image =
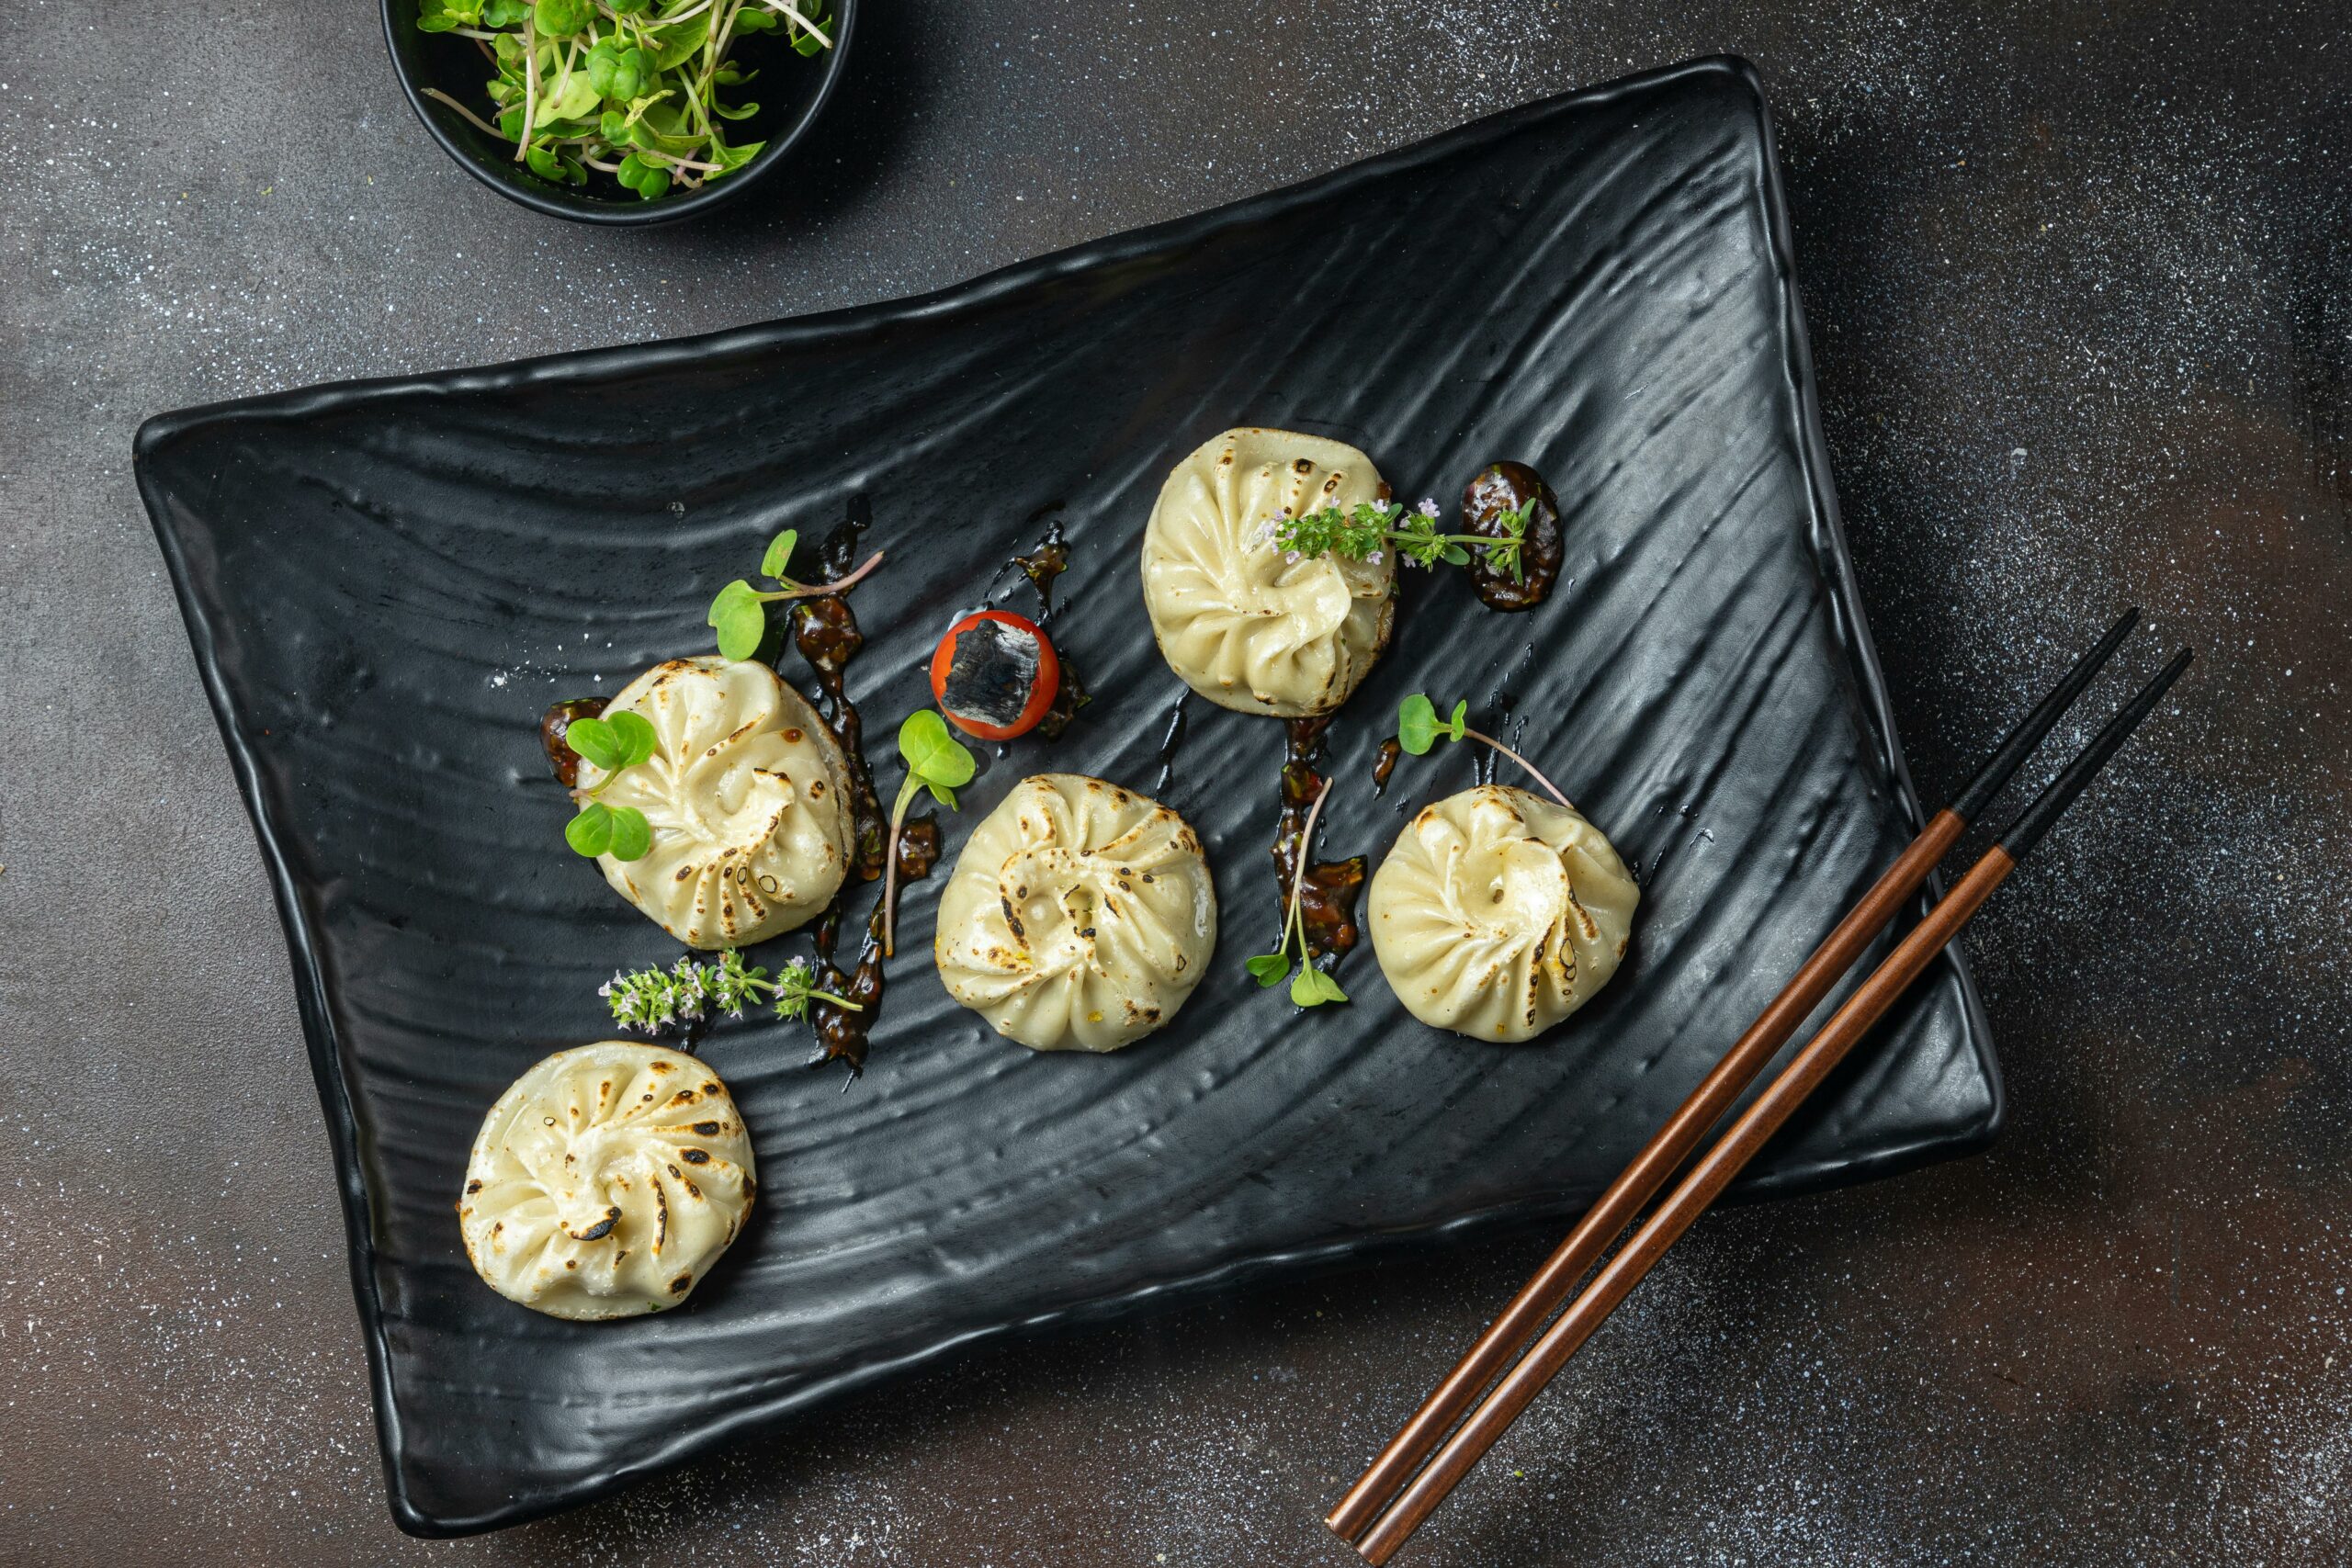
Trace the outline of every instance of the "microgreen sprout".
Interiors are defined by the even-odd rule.
[[[955,791],[970,782],[978,768],[974,754],[954,737],[942,715],[929,708],[915,711],[902,722],[898,736],[898,749],[908,768],[908,775],[894,804],[885,852],[885,884],[881,906],[883,952],[886,957],[894,955],[895,913],[899,837],[907,813],[915,797],[925,790],[948,809],[958,808]]]
[[[726,125],[756,115],[758,103],[722,103],[718,89],[744,86],[753,77],[729,57],[735,38],[780,31],[797,53],[811,56],[834,45],[827,0],[419,0],[419,30],[472,39],[493,73],[484,89],[491,118],[438,87],[424,90],[485,133],[514,147],[514,160],[551,183],[585,186],[593,172],[610,175],[621,188],[650,201],[678,186],[696,188],[744,166],[765,146],[762,141],[731,142]]]
[[[1438,739],[1472,740],[1483,743],[1519,764],[1563,807],[1575,810],[1566,795],[1522,755],[1491,737],[1466,727],[1467,701],[1456,702],[1449,718],[1439,720],[1433,702],[1424,694],[1415,693],[1405,698],[1400,705],[1396,739],[1403,751],[1418,756],[1428,754]]]
[[[1534,502],[1494,514],[1504,537],[1439,533],[1437,502],[1425,499],[1411,512],[1392,502],[1362,502],[1348,510],[1335,504],[1297,516],[1272,520],[1264,533],[1269,546],[1295,559],[1330,555],[1378,563],[1385,550],[1394,549],[1402,559],[1427,569],[1440,562],[1467,565],[1474,551],[1483,556],[1490,569],[1522,581],[1521,550],[1523,536]]]
[[[852,1011],[863,1010],[860,1004],[819,987],[814,970],[803,960],[795,958],[771,978],[763,967],[745,967],[740,951],[726,950],[714,966],[684,956],[667,971],[657,965],[631,973],[617,973],[599,989],[617,1023],[650,1034],[674,1022],[698,1021],[712,1008],[740,1019],[747,1007],[769,999],[778,1016],[788,1020],[805,1017],[812,1002],[820,1000]]]
[[[761,565],[760,575],[780,585],[773,592],[762,592],[741,579],[729,582],[712,601],[706,622],[716,629],[719,652],[732,661],[752,659],[766,633],[766,604],[772,602],[841,593],[868,574],[884,558],[879,550],[850,574],[830,583],[804,584],[786,575],[797,540],[797,530],[786,529],[771,541]]]
[[[1332,784],[1327,779],[1313,803],[1301,829],[1292,887],[1286,908],[1281,941],[1274,952],[1250,957],[1245,965],[1262,988],[1279,984],[1293,969],[1292,948],[1297,948],[1297,972],[1289,987],[1292,1001],[1302,1008],[1350,999],[1334,977],[1315,965],[1306,933],[1303,913],[1303,891],[1317,818]]]
[[[650,848],[650,826],[639,809],[608,806],[597,798],[626,770],[650,760],[658,750],[658,737],[651,724],[639,713],[624,711],[606,718],[583,717],[571,721],[563,734],[569,749],[601,771],[604,776],[594,787],[571,792],[580,810],[565,827],[566,840],[576,852],[591,859],[608,853],[625,863],[641,858]]]

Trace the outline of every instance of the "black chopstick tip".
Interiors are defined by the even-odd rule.
[[[2013,862],[2022,860],[2113,756],[2194,660],[2194,649],[2184,646],[2122,708],[2000,836],[2000,843]]]
[[[1951,809],[1964,821],[1975,822],[1997,796],[2018,768],[2032,754],[2071,705],[2093,681],[2140,621],[2140,606],[2128,605],[2092,648],[2078,658],[2055,687],[2013,729],[1973,779],[1952,799]]]

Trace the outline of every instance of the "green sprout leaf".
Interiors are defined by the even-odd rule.
[[[911,713],[902,724],[898,736],[898,747],[912,775],[937,793],[942,789],[953,790],[969,783],[977,771],[977,761],[972,752],[953,737],[944,717],[934,710],[926,708]],[[946,804],[953,805],[953,795],[942,795]]]
[[[717,629],[718,650],[729,660],[744,660],[754,657],[767,632],[767,618],[763,602],[748,582],[739,579],[729,583],[714,600],[707,615],[707,623]]]
[[[624,710],[603,721],[619,739],[624,749],[620,768],[632,767],[650,760],[660,747],[658,735],[650,722],[638,712]]]
[[[1304,964],[1291,985],[1290,995],[1294,1003],[1302,1008],[1317,1006],[1329,1002],[1346,1002],[1349,998],[1334,978],[1311,964]]]
[[[605,807],[609,813],[610,826],[607,852],[619,861],[632,862],[641,858],[650,851],[651,840],[650,826],[642,812],[632,807]]]
[[[1461,741],[1466,735],[1467,700],[1457,702],[1449,719],[1439,721],[1433,703],[1422,693],[1410,694],[1400,705],[1396,738],[1403,750],[1416,756],[1426,755],[1439,739]]]
[[[612,810],[601,803],[592,801],[585,805],[565,827],[566,841],[575,852],[585,857],[594,858],[603,854],[611,847],[614,829]]]
[[[1281,982],[1290,972],[1291,961],[1286,946],[1283,952],[1254,955],[1247,961],[1246,968],[1261,987],[1270,987]]]
[[[595,13],[593,0],[535,0],[532,9],[533,20],[538,32],[548,37],[569,37],[585,30]]]
[[[602,770],[615,772],[627,764],[628,746],[613,726],[601,718],[583,717],[572,721],[565,733],[566,743],[576,753]]]
[[[761,575],[773,580],[788,581],[787,571],[797,543],[797,529],[786,529],[775,536],[762,559]]]
[[[1434,743],[1438,724],[1434,705],[1425,694],[1414,693],[1404,699],[1400,705],[1396,737],[1403,750],[1417,757],[1427,754]]]

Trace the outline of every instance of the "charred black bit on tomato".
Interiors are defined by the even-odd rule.
[[[820,691],[816,709],[840,746],[848,772],[854,841],[852,867],[859,880],[871,882],[883,874],[883,841],[888,830],[888,816],[881,807],[862,748],[862,716],[846,695],[844,671],[865,642],[847,594],[837,593],[795,601],[790,618],[794,645],[814,672]],[[829,534],[819,552],[820,581],[831,581],[852,570],[863,533],[871,525],[871,506],[861,497],[853,499],[848,518]]]
[[[1401,741],[1392,737],[1381,743],[1376,754],[1373,773],[1374,794],[1376,799],[1385,794],[1402,752]]]
[[[1327,716],[1286,720],[1287,749],[1280,782],[1280,809],[1272,854],[1285,915],[1295,880],[1299,887],[1300,915],[1308,951],[1320,968],[1329,971],[1360,940],[1355,906],[1366,874],[1366,859],[1362,855],[1333,863],[1309,863],[1302,880],[1298,876],[1300,856],[1313,852],[1300,840],[1306,818],[1325,782],[1318,770],[1323,759],[1323,735],[1330,721]]]
[[[861,1076],[869,1051],[871,1032],[879,1021],[886,981],[881,939],[881,913],[878,904],[869,916],[854,968],[845,973],[835,961],[842,914],[842,893],[837,895],[814,929],[818,987],[859,1005],[855,1011],[820,1000],[812,1001],[810,1015],[820,1047],[808,1065],[815,1067],[838,1059],[848,1066],[852,1079]],[[901,886],[926,878],[938,863],[944,842],[935,816],[927,815],[904,821],[898,842],[898,879]]]
[[[558,702],[548,708],[540,720],[539,733],[543,750],[556,778],[568,789],[578,785],[579,755],[569,748],[567,738],[570,726],[576,719],[601,716],[605,702],[599,698],[577,698]]]
[[[1566,551],[1555,495],[1532,468],[1517,462],[1498,461],[1485,466],[1465,488],[1463,502],[1464,532],[1495,539],[1508,536],[1495,520],[1499,513],[1522,509],[1532,499],[1533,510],[1521,513],[1525,520],[1521,540],[1519,577],[1493,569],[1483,552],[1474,549],[1466,570],[1476,594],[1490,608],[1510,613],[1532,608],[1548,596],[1558,578]]]

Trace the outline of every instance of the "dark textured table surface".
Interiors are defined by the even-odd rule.
[[[161,409],[307,383],[684,333],[922,290],[1024,256],[1286,183],[1537,96],[1721,49],[1756,60],[1776,105],[1836,475],[1897,712],[1924,793],[1939,799],[2067,650],[2124,601],[2149,608],[2132,673],[2177,638],[2206,653],[2165,715],[1969,937],[2009,1077],[2010,1127],[1992,1154],[1840,1194],[1711,1216],[1421,1536],[1414,1560],[1433,1564],[2343,1562],[2352,1527],[2352,1084],[2345,944],[2352,921],[2352,524],[2346,376],[2352,366],[2352,41],[2335,0],[2059,3],[1131,5],[870,2],[849,81],[792,188],[750,217],[650,234],[595,233],[524,214],[456,171],[401,103],[368,5],[17,3],[0,20],[0,1562],[1016,1564],[1341,1562],[1318,1514],[1544,1250],[1532,1235],[985,1352],[565,1518],[463,1543],[401,1539],[385,1513],[338,1215],[276,917],[128,469],[136,423]]]

